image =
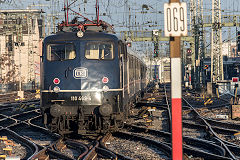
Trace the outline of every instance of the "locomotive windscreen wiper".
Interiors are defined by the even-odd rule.
[[[55,59],[53,60],[58,60],[63,61],[63,60],[56,52],[52,52],[55,56],[56,57],[59,59]]]

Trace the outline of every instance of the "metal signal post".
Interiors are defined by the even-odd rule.
[[[170,37],[170,48],[171,68],[171,100],[172,98],[171,104],[172,110],[171,108],[172,118],[172,156],[173,160],[182,159],[182,109],[182,99],[181,80],[181,63],[180,44],[180,37]]]
[[[171,69],[171,100],[172,126],[172,160],[178,160],[183,159],[182,136],[182,90],[181,86],[182,82],[182,78],[181,52],[180,44],[181,36],[187,36],[187,18],[186,3],[180,3],[180,0],[169,0],[169,3],[164,3],[164,26],[165,36],[170,36],[170,47]]]

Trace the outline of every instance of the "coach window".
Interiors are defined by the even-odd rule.
[[[113,49],[113,43],[106,43],[94,42],[91,42],[87,43],[85,52],[85,56],[87,59],[104,60],[112,60],[114,58]]]
[[[70,60],[75,58],[76,56],[75,48],[73,44],[49,44],[47,48],[48,52],[47,56],[47,60],[52,61],[57,61]]]

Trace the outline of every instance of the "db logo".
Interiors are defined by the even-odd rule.
[[[75,68],[73,71],[73,77],[76,79],[83,79],[88,77],[88,72],[87,68],[81,67],[77,67],[79,68]]]

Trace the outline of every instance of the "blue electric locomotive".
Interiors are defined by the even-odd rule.
[[[127,53],[126,45],[114,35],[102,32],[92,31],[85,31],[83,37],[78,37],[76,32],[62,32],[45,38],[43,45],[43,51],[41,75],[41,106],[44,117],[44,122],[52,131],[65,134],[77,131],[80,134],[90,134],[101,133],[109,130],[113,130],[121,126],[128,114],[129,104],[136,99],[147,85],[146,78],[146,67],[140,59],[133,55]]]
[[[58,26],[59,31],[56,35],[52,35],[45,38],[43,44],[43,53],[41,67],[41,111],[44,118],[44,124],[50,128],[52,132],[57,132],[61,134],[76,133],[84,135],[88,135],[104,133],[110,130],[114,130],[121,126],[126,119],[129,111],[130,104],[141,96],[141,94],[147,85],[146,76],[146,66],[136,55],[127,53],[127,46],[112,33],[112,27],[104,21],[99,20],[99,9],[98,0],[96,0],[96,21],[92,21],[84,17],[85,21],[78,22],[77,18],[73,19],[71,23],[68,22],[68,15],[69,7],[74,3],[67,3],[64,7],[65,15],[65,21]]]

